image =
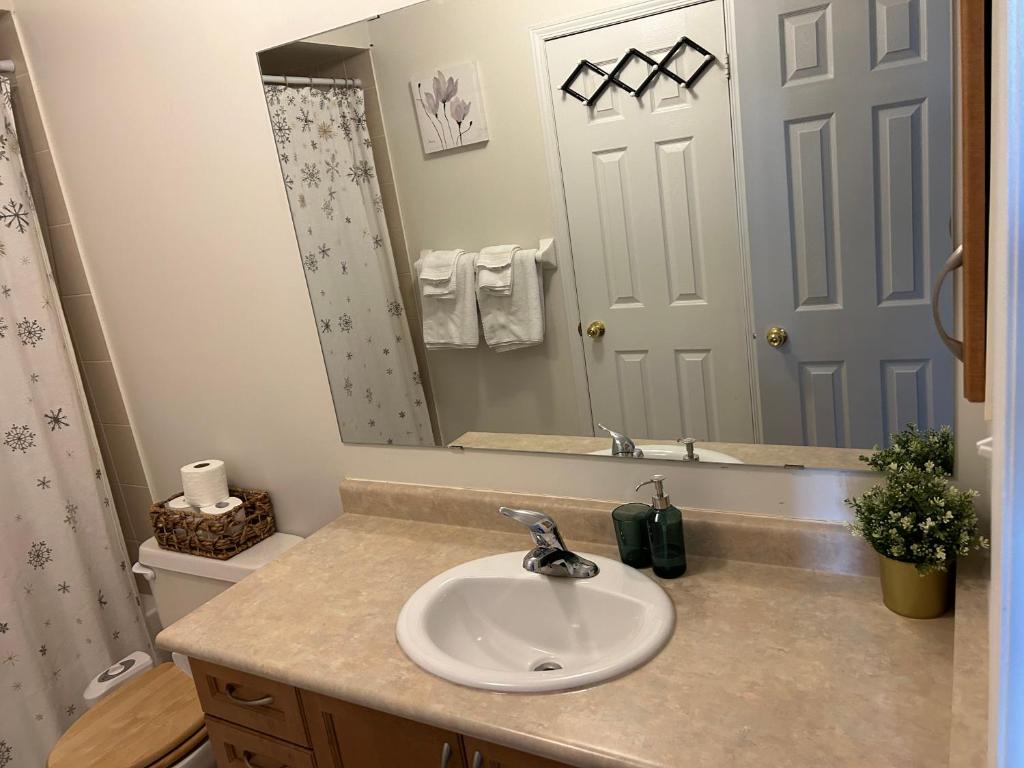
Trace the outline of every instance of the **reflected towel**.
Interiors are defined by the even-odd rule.
[[[417,267],[421,292],[424,297],[431,296],[451,299],[455,298],[457,291],[458,271],[455,266],[457,262],[466,252],[460,249],[453,250],[427,250],[421,251],[420,258],[417,262]]]
[[[427,349],[474,348],[479,345],[479,326],[473,277],[474,267],[473,255],[460,250],[454,258],[450,282],[454,287],[452,296],[440,296],[423,293],[422,303],[424,343]],[[417,262],[418,271],[423,270],[422,260]]]
[[[519,245],[501,245],[484,248],[476,257],[477,281],[477,289],[503,295],[510,295],[512,291],[513,274],[512,263],[514,254],[520,250]]]
[[[492,349],[499,352],[508,351],[542,343],[544,339],[544,303],[541,265],[536,262],[536,249],[519,250],[512,255],[511,282],[514,287],[509,295],[504,295],[488,290],[478,289],[477,294],[485,340]]]

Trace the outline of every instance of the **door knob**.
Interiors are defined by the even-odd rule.
[[[606,331],[606,327],[604,323],[598,320],[590,323],[587,327],[586,332],[589,337],[594,339],[602,337]]]
[[[773,326],[768,329],[765,337],[768,344],[774,348],[780,348],[788,341],[788,333],[784,328],[777,326]]]

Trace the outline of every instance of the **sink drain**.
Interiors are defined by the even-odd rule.
[[[536,664],[531,670],[535,672],[552,671],[563,669],[562,665],[554,661],[549,660]]]

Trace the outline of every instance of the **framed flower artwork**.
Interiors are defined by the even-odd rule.
[[[447,151],[486,142],[489,138],[482,96],[475,61],[437,69],[409,82],[424,153],[429,154]]]

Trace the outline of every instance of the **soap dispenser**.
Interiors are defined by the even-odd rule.
[[[652,499],[651,513],[648,519],[648,530],[653,571],[659,577],[669,579],[681,577],[686,571],[687,566],[686,559],[682,516],[680,511],[670,503],[670,499],[664,493],[664,475],[655,474],[647,481],[642,482],[636,488],[637,492],[643,485],[654,484],[655,494]]]

